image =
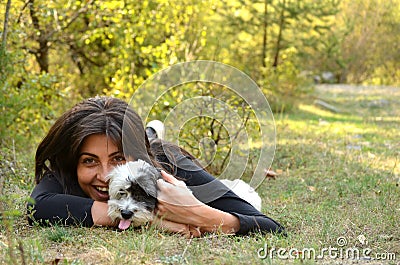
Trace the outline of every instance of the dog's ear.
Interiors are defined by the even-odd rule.
[[[143,176],[145,175],[141,176],[136,179],[136,183],[146,192],[146,194],[152,197],[157,198],[157,184],[153,177]]]
[[[138,171],[138,175],[135,181],[148,195],[153,197],[156,198],[157,196],[157,179],[160,178],[160,173],[156,168],[145,162],[141,160],[139,160],[142,164]]]

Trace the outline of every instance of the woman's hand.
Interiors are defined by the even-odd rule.
[[[185,234],[187,230],[192,232],[194,236],[199,236],[204,232],[215,232],[219,230],[225,233],[234,233],[238,231],[240,226],[238,218],[232,215],[206,205],[198,200],[187,187],[185,183],[176,179],[176,178],[164,171],[161,172],[163,179],[159,179],[157,183],[159,190],[157,199],[158,201],[156,212],[157,215],[165,224],[164,228],[172,232],[183,232],[175,231],[184,228],[180,226],[177,230],[177,224],[182,225],[188,225],[184,233]]]
[[[160,212],[164,214],[162,211],[165,207],[165,210],[178,211],[180,212],[182,207],[187,207],[182,210],[186,211],[189,210],[186,208],[194,207],[198,207],[204,205],[204,203],[200,202],[197,198],[193,196],[192,192],[186,185],[183,181],[178,180],[174,177],[162,170],[161,172],[163,179],[158,179],[157,183],[159,190],[157,198],[159,203],[158,205]]]
[[[91,212],[94,225],[103,226],[115,226],[119,223],[116,221],[113,222],[111,218],[108,215],[108,206],[107,202],[94,201],[93,206],[92,204]]]

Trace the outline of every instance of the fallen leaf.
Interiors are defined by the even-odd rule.
[[[374,190],[374,191],[376,195],[380,195],[381,194],[381,190],[375,189]]]
[[[59,253],[60,254],[57,254],[53,261],[52,260],[50,264],[53,265],[58,265],[61,260],[64,260],[63,255]]]
[[[317,190],[316,189],[314,186],[308,186],[308,189],[313,192]]]
[[[54,259],[51,263],[51,265],[55,265],[59,264],[60,260],[61,259],[58,258]]]
[[[279,174],[275,172],[270,169],[266,169],[264,170],[266,178],[270,178],[275,179]]]

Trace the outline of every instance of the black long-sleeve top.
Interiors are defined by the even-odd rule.
[[[182,167],[176,167],[174,172],[176,177],[184,181],[195,197],[207,205],[236,216],[240,222],[240,228],[236,235],[244,235],[250,232],[266,232],[285,233],[284,228],[277,222],[258,211],[250,204],[236,195],[225,186],[206,171],[198,167],[187,157],[182,156],[177,158],[178,164]],[[57,223],[65,225],[79,225],[90,227],[94,225],[91,214],[91,210],[94,200],[90,198],[78,187],[70,194],[66,194],[62,185],[54,175],[47,174],[33,190],[31,197],[36,202],[33,204],[28,204],[28,220],[31,225],[35,220],[41,224],[52,224]],[[165,157],[156,157],[160,160],[165,160]],[[187,170],[187,165],[189,165],[190,170]]]

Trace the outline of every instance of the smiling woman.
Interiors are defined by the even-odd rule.
[[[205,233],[218,231],[230,234],[246,234],[250,232],[284,232],[283,227],[257,210],[250,204],[239,197],[194,162],[194,157],[179,147],[158,139],[152,140],[151,145],[146,135],[142,120],[123,100],[107,97],[98,97],[88,99],[78,104],[59,118],[50,130],[37,149],[35,174],[37,184],[31,195],[35,203],[28,204],[29,223],[47,224],[58,223],[66,225],[81,225],[89,227],[95,225],[116,227],[118,220],[113,221],[108,215],[108,203],[109,197],[107,176],[115,166],[140,159],[158,168],[163,168],[162,175],[163,180],[157,182],[158,188],[156,214],[153,224],[167,231],[193,236],[200,236]],[[207,185],[207,194],[197,192],[193,188]],[[124,126],[124,136],[127,140],[122,145],[122,130]],[[222,190],[224,192],[218,197],[212,195]],[[183,169],[178,165],[186,165]]]
[[[77,169],[78,182],[83,191],[96,201],[101,201],[105,202],[109,199],[108,190],[108,184],[106,178],[107,174],[116,166],[125,163],[125,158],[116,145],[103,134],[96,134],[89,136],[84,140],[80,151]]]

